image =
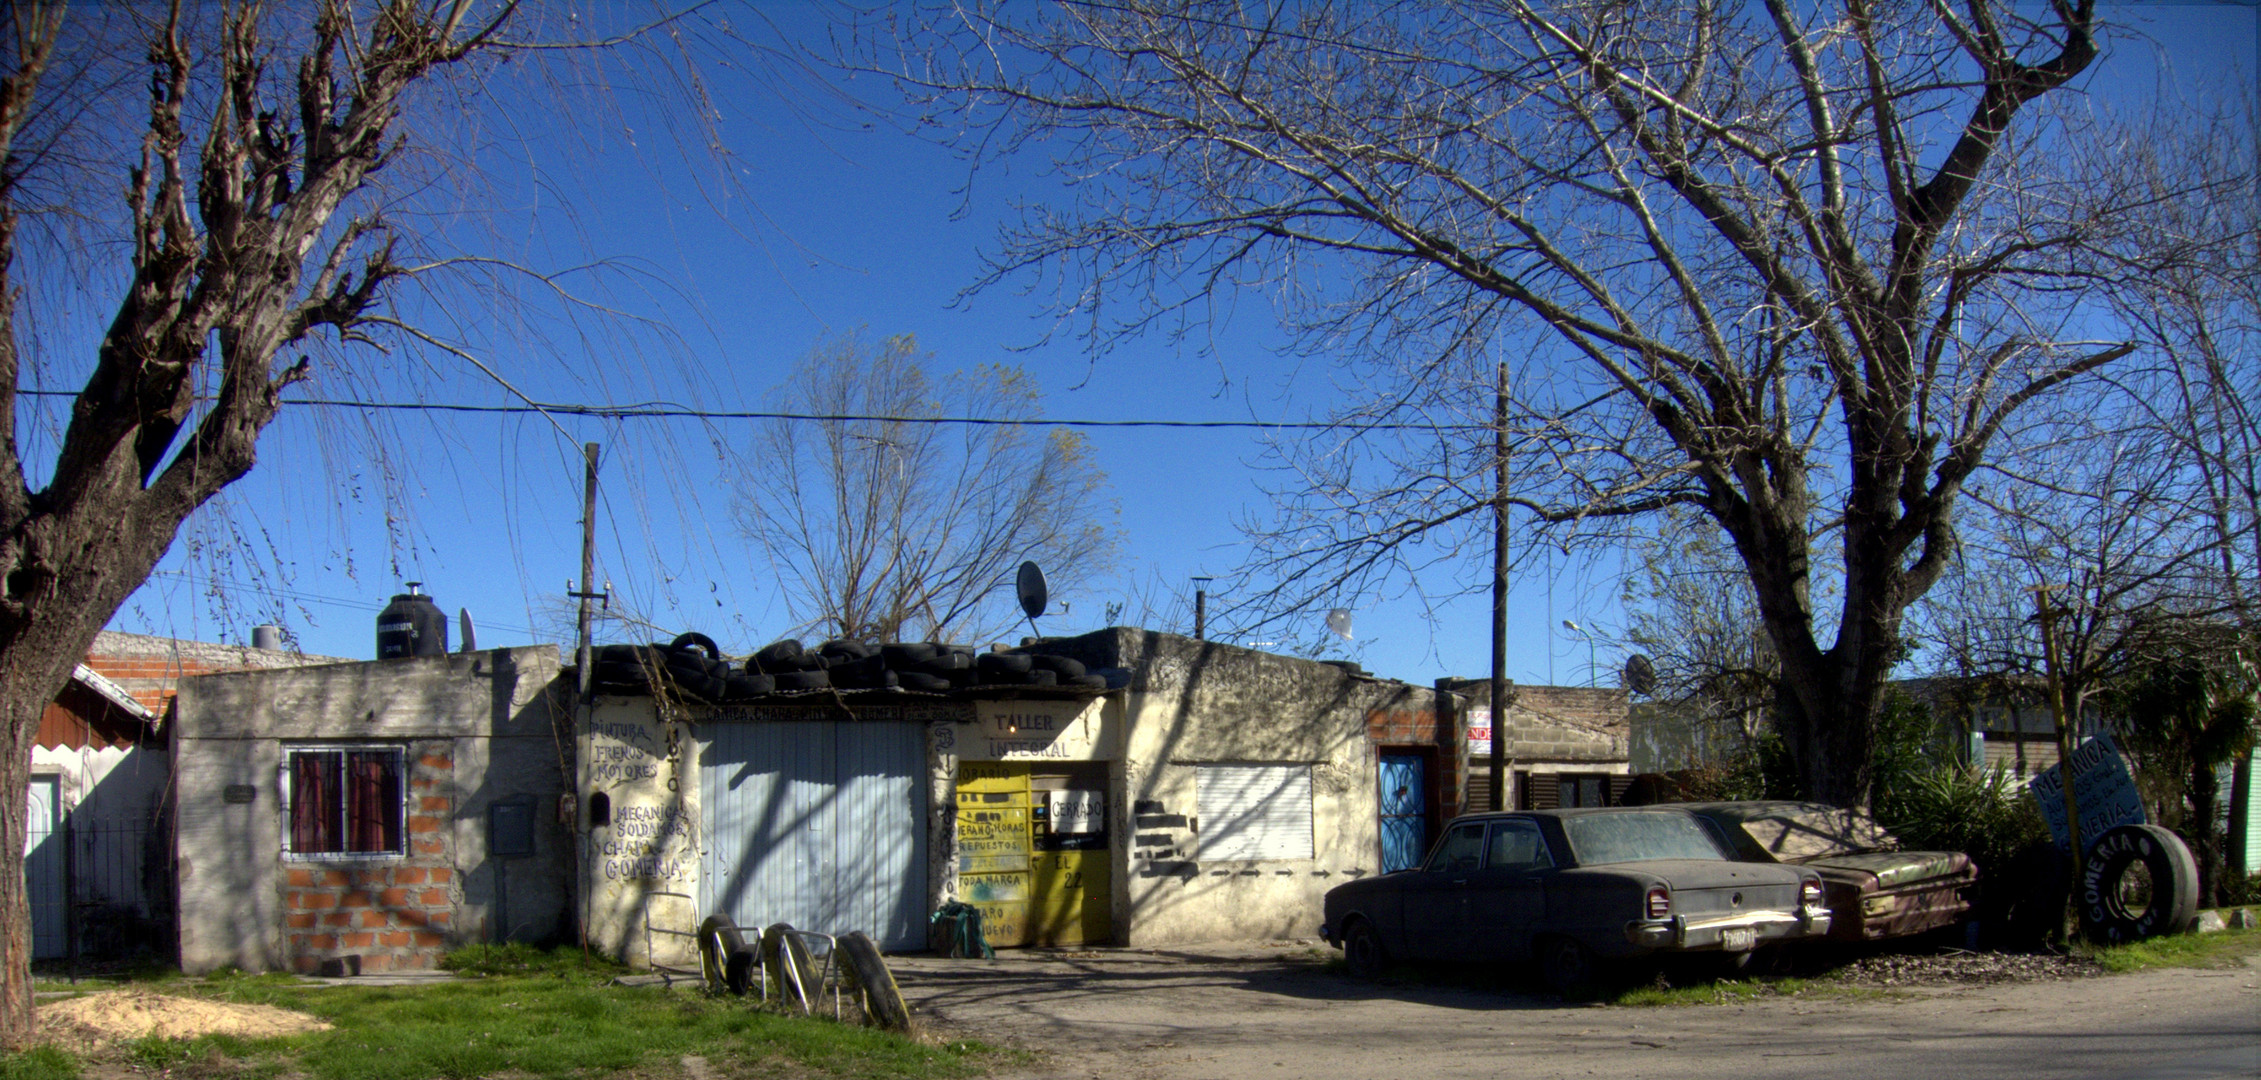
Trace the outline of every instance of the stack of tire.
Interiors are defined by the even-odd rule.
[[[935,694],[975,686],[1053,687],[1098,691],[1127,684],[1128,673],[1118,668],[1089,672],[1082,663],[1069,657],[1023,653],[978,653],[968,646],[920,642],[872,644],[842,640],[826,641],[812,650],[796,639],[782,639],[759,650],[739,664],[725,657],[709,636],[688,632],[665,644],[601,646],[596,651],[591,678],[599,692],[644,693],[658,688],[706,703],[736,702],[772,694],[824,690],[900,690]]]
[[[1110,687],[1110,679],[1104,674],[1090,673],[1080,661],[1067,657],[1044,654],[992,652],[975,656],[974,684],[986,686],[1036,686],[1102,690]]]
[[[774,677],[745,670],[725,658],[712,639],[701,633],[685,633],[666,644],[601,646],[595,652],[591,679],[597,691],[640,693],[662,688],[679,695],[708,703],[740,701],[767,695],[779,689]]]

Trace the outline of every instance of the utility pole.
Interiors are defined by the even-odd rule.
[[[582,554],[579,586],[572,595],[578,600],[576,657],[578,697],[584,707],[592,697],[592,662],[593,658],[591,601],[602,595],[593,590],[591,582],[594,575],[595,540],[595,509],[600,443],[585,443],[584,511],[582,519]]]
[[[1488,699],[1491,717],[1491,738],[1488,762],[1491,810],[1505,810],[1507,777],[1505,743],[1506,684],[1505,680],[1509,541],[1509,471],[1506,428],[1507,419],[1508,367],[1504,361],[1497,364],[1493,447],[1495,456],[1495,494],[1493,505],[1492,589]]]
[[[2065,698],[2058,644],[2055,633],[2055,617],[2060,612],[2049,604],[2048,594],[2055,587],[2047,585],[2034,588],[2043,647],[2047,698],[2053,716],[2059,756],[2058,768],[2065,808],[2068,839],[2070,843],[2076,894],[2085,873],[2085,855],[2077,803],[2073,758],[2077,736],[2074,725],[2078,718],[2067,715],[2071,711]]]

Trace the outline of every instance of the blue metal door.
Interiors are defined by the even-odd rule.
[[[925,728],[915,723],[808,721],[715,723],[702,728],[701,788],[704,816],[700,911],[727,915],[743,926],[787,921],[800,929],[839,934],[862,929],[888,949],[921,949],[926,935],[925,784]]]
[[[1419,865],[1425,853],[1426,823],[1425,759],[1419,754],[1384,754],[1379,757],[1381,869],[1386,873]]]

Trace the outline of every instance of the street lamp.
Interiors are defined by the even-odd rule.
[[[1573,620],[1566,619],[1561,622],[1563,628],[1585,639],[1589,647],[1589,685],[1598,686],[1598,667],[1595,654],[1595,643],[1592,635]]]

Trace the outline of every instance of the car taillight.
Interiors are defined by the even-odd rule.
[[[1649,919],[1665,919],[1671,916],[1671,896],[1668,888],[1662,885],[1651,886],[1646,895],[1646,914]]]
[[[1822,904],[1823,892],[1820,882],[1815,880],[1808,880],[1802,883],[1801,894],[1801,901],[1803,905],[1811,907]]]

